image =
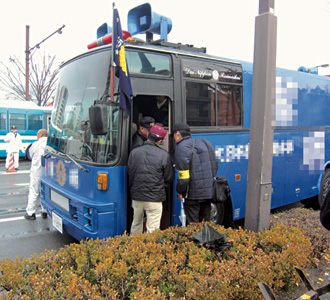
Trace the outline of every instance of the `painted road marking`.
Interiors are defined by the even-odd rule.
[[[0,223],[2,223],[14,221],[23,220],[25,219],[24,216],[20,216],[22,217],[16,217],[10,218],[0,219]],[[37,214],[36,216],[37,218],[41,217],[41,214]]]

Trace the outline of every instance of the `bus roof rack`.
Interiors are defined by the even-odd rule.
[[[201,47],[199,48],[192,45],[177,43],[165,42],[164,40],[160,39],[161,40],[150,41],[149,43],[154,45],[158,45],[162,46],[167,47],[184,50],[197,52],[202,53],[206,53],[206,47]]]

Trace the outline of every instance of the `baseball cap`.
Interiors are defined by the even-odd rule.
[[[162,126],[158,125],[153,125],[150,130],[150,134],[151,133],[156,136],[162,139],[164,139],[167,133],[167,132]]]
[[[17,131],[17,128],[14,124],[12,127],[11,125],[11,130],[12,130],[16,129]]]
[[[171,136],[173,136],[175,132],[179,131],[180,133],[183,132],[190,134],[190,128],[187,124],[183,122],[180,122],[175,124],[172,131]]]
[[[154,124],[155,122],[155,119],[151,117],[147,116],[145,117],[143,117],[140,122],[140,124],[139,122],[140,126],[147,128],[149,131],[150,129]]]

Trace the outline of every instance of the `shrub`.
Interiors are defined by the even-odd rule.
[[[312,251],[311,256],[313,262],[317,265],[319,259],[321,258],[322,254],[329,250],[330,238],[329,231],[322,226],[319,219],[319,211],[315,211],[310,209],[300,208],[296,208],[290,210],[272,215],[270,220],[271,224],[271,227],[277,224],[281,224],[285,225],[289,227],[299,227],[309,239],[311,244]]]
[[[56,252],[47,250],[39,256],[35,255],[30,258],[7,259],[0,261],[0,296],[6,299],[73,299],[238,299],[264,299],[256,283],[261,281],[269,285],[275,292],[284,288],[288,289],[298,281],[293,266],[304,268],[310,263],[309,258],[312,251],[309,240],[300,228],[279,224],[272,225],[271,229],[256,233],[248,232],[240,228],[236,230],[211,224],[219,233],[224,234],[231,243],[231,248],[220,254],[198,246],[189,239],[201,230],[205,224],[193,224],[186,228],[172,227],[164,231],[158,230],[151,234],[141,234],[134,236],[125,235],[105,240],[91,240],[69,245]]]

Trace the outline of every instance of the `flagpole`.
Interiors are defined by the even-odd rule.
[[[114,25],[115,23],[114,12],[115,4],[113,1],[112,8],[113,21],[112,32],[112,47],[111,64],[111,102],[114,102],[114,53],[115,55],[114,50],[115,42],[113,36],[114,38],[114,33],[113,31],[115,27]]]

